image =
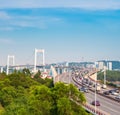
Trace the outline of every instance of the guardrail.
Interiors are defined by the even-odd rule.
[[[95,111],[95,107],[87,103],[83,105],[83,108],[90,112],[91,113],[95,115],[110,115],[110,114],[104,111],[97,108],[96,109]]]
[[[104,94],[99,92],[96,93],[98,94],[105,97],[117,102],[119,101],[114,98]],[[93,72],[92,74],[88,76],[89,79],[93,81],[96,81],[90,77],[90,76],[94,74]],[[91,89],[90,89],[93,93],[95,91]]]

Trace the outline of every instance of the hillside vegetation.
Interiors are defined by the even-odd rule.
[[[120,81],[120,71],[106,71],[106,80],[110,82],[119,81]],[[98,75],[98,80],[103,80],[104,78],[104,73],[103,72],[99,72]]]
[[[86,101],[83,93],[79,92],[76,87],[71,84],[70,85],[66,85],[63,83],[55,83],[57,84],[53,85],[53,80],[49,79],[46,79],[44,80],[39,77],[40,76],[40,72],[36,74],[34,78],[31,78],[31,75],[29,71],[30,70],[24,69],[22,72],[16,71],[14,73],[7,76],[5,73],[1,73],[0,76],[0,115],[88,115],[88,113],[82,108],[81,104],[85,102]],[[77,105],[76,102],[79,102],[80,104],[81,105]]]

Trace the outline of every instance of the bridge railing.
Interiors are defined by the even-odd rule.
[[[89,112],[95,115],[110,115],[110,114],[98,108],[97,107],[95,111],[95,107],[89,104],[90,103],[85,103],[84,105],[83,103],[83,108],[87,110]]]

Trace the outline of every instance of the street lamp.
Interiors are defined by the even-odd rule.
[[[104,88],[106,88],[106,66],[104,66]]]
[[[106,68],[104,66],[104,85],[106,85]]]
[[[97,84],[96,86],[97,78],[97,73],[96,71],[95,83],[95,115],[96,115],[96,96]]]

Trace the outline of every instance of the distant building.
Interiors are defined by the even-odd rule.
[[[107,68],[108,70],[112,70],[112,62],[107,62]]]
[[[67,61],[65,65],[68,66],[69,66],[69,63]]]
[[[98,69],[98,62],[96,62],[94,64],[96,69],[97,67]]]
[[[104,64],[105,66],[104,62],[105,61],[98,61],[98,69],[104,69]]]
[[[107,60],[101,60],[103,61],[98,61],[98,65],[96,62],[97,65],[95,66],[99,66],[96,68],[103,69],[104,67],[105,66],[106,66],[108,70],[120,70],[120,61],[109,61],[111,60],[107,61],[109,60],[105,61]]]
[[[42,72],[41,74],[41,78],[45,79],[46,78],[52,79],[52,75],[51,77],[48,72]]]
[[[0,67],[0,73],[4,72],[3,71],[3,67]]]
[[[120,61],[110,61],[112,64],[112,70],[120,70]]]

